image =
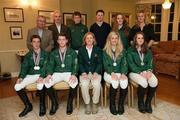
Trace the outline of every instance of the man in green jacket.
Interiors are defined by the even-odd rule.
[[[87,26],[85,26],[85,25],[81,23],[81,13],[77,11],[76,10],[73,14],[73,19],[74,23],[71,27],[70,25],[71,40],[71,48],[72,48],[77,51],[78,51],[78,49],[82,46],[83,42],[83,38],[86,32],[87,34],[88,30]]]
[[[47,76],[45,84],[46,88],[48,88],[48,91],[52,91],[53,91],[53,90],[52,86],[57,83],[60,82],[64,81],[68,83],[70,87],[69,98],[68,97],[67,109],[66,113],[69,115],[73,112],[73,108],[72,104],[74,95],[75,95],[76,89],[77,83],[78,85],[78,80],[76,76],[77,74],[78,68],[77,53],[72,49],[68,47],[68,39],[65,33],[60,33],[58,37],[57,44],[58,42],[59,47],[60,48],[58,48],[52,52],[51,52],[48,65],[47,72]],[[52,101],[52,105],[50,113],[51,115],[55,114],[57,109],[58,109],[58,105],[55,97],[55,93],[53,92],[53,93],[51,92],[50,97]]]
[[[32,111],[32,105],[29,100],[25,91],[24,90],[25,87],[30,84],[38,82],[37,83],[37,88],[39,92],[40,100],[40,109],[39,116],[41,116],[45,115],[46,111],[45,104],[45,93],[43,89],[44,83],[43,85],[43,80],[46,76],[45,68],[47,63],[48,55],[48,53],[47,53],[40,48],[41,38],[37,35],[33,35],[31,38],[31,44],[33,48],[33,50],[31,50],[27,53],[21,66],[21,70],[18,78],[14,88],[15,88],[16,91],[20,98],[23,102],[25,106],[24,110],[19,114],[19,117],[23,117],[24,116],[31,111]]]

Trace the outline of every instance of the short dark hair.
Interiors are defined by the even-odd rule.
[[[58,34],[58,36],[57,41],[59,37],[60,36],[64,36],[68,41],[67,46],[69,46],[69,36],[65,33],[62,33]]]
[[[99,12],[103,13],[104,16],[105,12],[101,9],[100,9],[96,11],[96,16]]]
[[[73,15],[74,16],[72,17],[77,16],[81,17],[81,13],[78,11],[74,11]]]
[[[41,43],[41,39],[39,35],[32,35],[30,41],[31,39],[31,43],[34,38],[38,38],[40,41]]]

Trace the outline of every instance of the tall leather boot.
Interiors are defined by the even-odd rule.
[[[17,93],[20,98],[24,104],[25,106],[24,110],[19,114],[19,117],[22,117],[29,113],[31,111],[32,111],[33,108],[31,103],[30,102],[26,93],[24,90],[19,90],[21,91],[17,91]]]
[[[74,88],[72,88],[70,87],[68,99],[67,105],[66,114],[68,115],[72,114],[73,110],[73,99],[76,94],[77,90],[77,86]]]
[[[157,87],[149,87],[148,89],[147,96],[145,104],[145,108],[146,112],[151,113],[152,113],[152,108],[151,104],[152,98],[153,98]]]
[[[120,115],[124,113],[124,103],[127,93],[128,89],[127,88],[125,89],[120,89],[119,99],[118,106],[118,112]]]
[[[145,113],[145,108],[144,101],[144,97],[146,90],[146,88],[143,88],[143,87],[139,85],[138,89],[137,90],[138,102],[138,106],[139,112],[144,113]]]
[[[110,85],[109,97],[111,98],[109,98],[110,102],[110,111],[113,115],[117,115],[117,112],[115,102],[117,89],[115,89],[111,86],[113,85]]]
[[[39,116],[44,116],[46,113],[45,98],[45,88],[43,89],[38,91],[40,101],[39,110]]]
[[[54,115],[56,112],[58,108],[58,104],[55,92],[55,90],[51,87],[47,89],[47,93],[49,96],[51,100],[51,109],[49,113],[50,115]]]

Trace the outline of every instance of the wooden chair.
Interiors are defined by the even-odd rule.
[[[63,81],[61,82],[60,82],[56,84],[53,86],[54,90],[58,91],[63,90],[68,90],[70,87],[67,82]],[[79,87],[78,86],[77,91],[77,102],[76,100],[77,104],[77,108],[79,108],[79,97],[78,99],[79,89],[78,91]],[[50,102],[51,104],[49,97],[48,98],[48,106],[50,106]],[[75,101],[74,99],[74,103],[75,105]]]
[[[108,95],[107,90],[108,89],[110,88],[110,84],[106,82],[105,81],[104,90],[104,104],[106,108],[107,106],[107,93]],[[130,86],[128,84],[128,98],[127,96],[128,102],[128,107],[130,107],[130,102],[131,104],[130,99]]]
[[[36,83],[32,83],[32,84],[26,86],[25,89],[27,91],[31,93],[31,96],[33,100],[34,98],[34,92],[38,91],[37,90],[37,84]]]
[[[103,87],[101,85],[100,93],[101,107],[103,107]],[[79,88],[78,87],[77,100],[79,101],[79,96],[80,98],[79,92],[80,94],[80,90],[81,84]],[[93,89],[93,87],[91,83],[89,86],[89,89]],[[79,107],[79,103],[78,104],[78,109]]]
[[[130,80],[130,84],[131,98],[131,106],[134,107],[134,97],[135,97],[134,93],[134,89],[138,87],[138,84],[132,80]],[[156,107],[156,92],[153,99],[154,106]]]

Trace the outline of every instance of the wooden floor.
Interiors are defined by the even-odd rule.
[[[179,105],[180,105],[180,80],[174,79],[176,78],[171,76],[159,74],[158,76],[159,82],[159,84],[157,92],[157,98]],[[14,90],[14,86],[16,78],[14,78],[10,80],[0,80],[0,98],[4,98],[12,96],[16,96],[16,92]]]

